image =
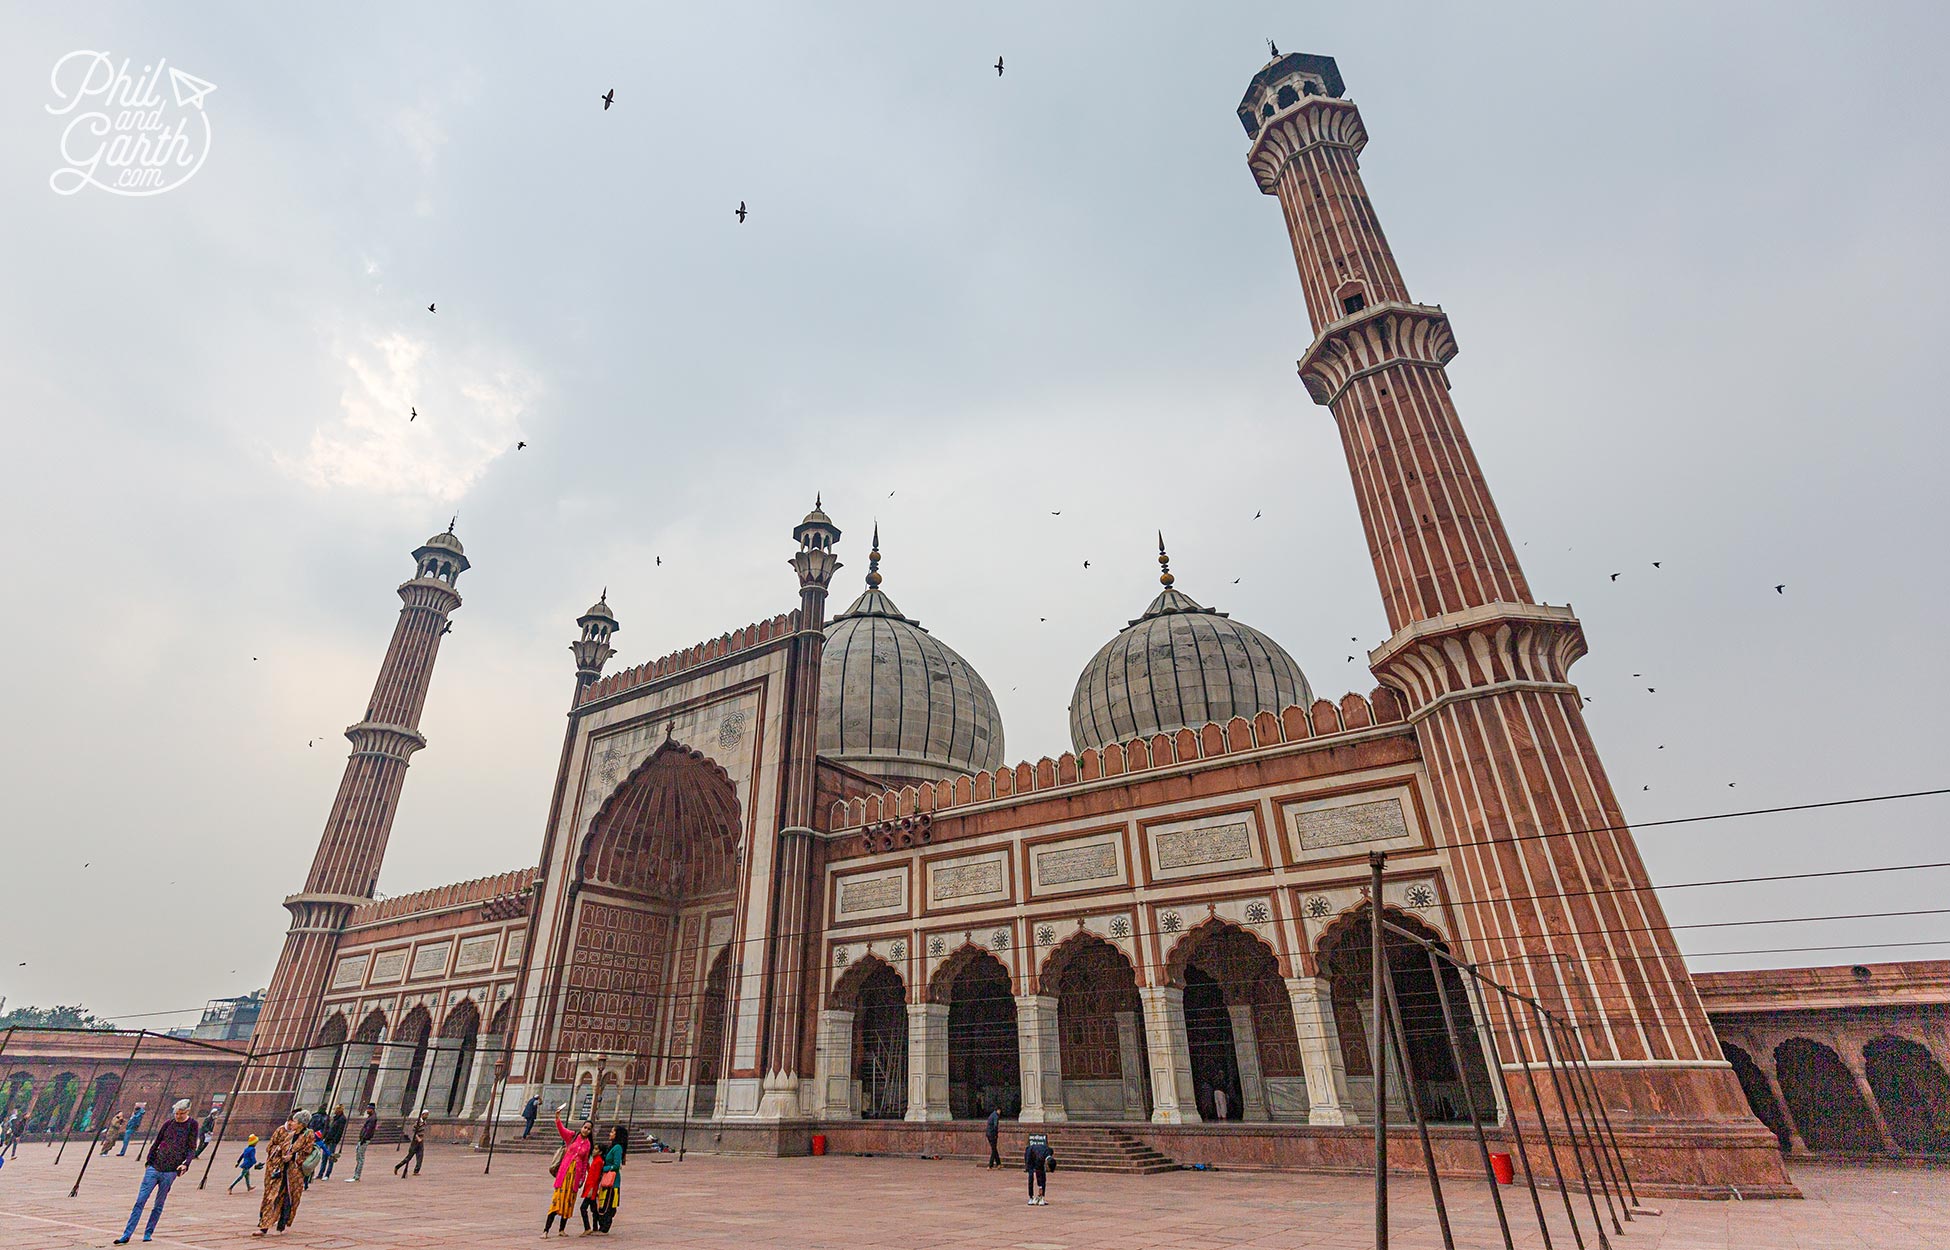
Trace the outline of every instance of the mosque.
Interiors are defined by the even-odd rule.
[[[1642,1189],[1675,1193],[1791,1194],[1775,1133],[1756,1119],[1667,926],[1586,723],[1568,670],[1587,648],[1572,610],[1535,599],[1465,433],[1444,367],[1458,350],[1445,312],[1412,299],[1359,175],[1367,133],[1332,58],[1296,53],[1260,68],[1238,106],[1252,178],[1281,211],[1312,326],[1299,380],[1338,426],[1391,636],[1367,655],[1375,688],[1323,699],[1278,640],[1181,590],[1160,539],[1158,592],[1082,666],[1071,701],[1071,752],[1014,763],[985,679],[885,589],[876,533],[858,598],[829,614],[842,530],[817,504],[791,531],[796,605],[649,663],[606,674],[619,618],[600,600],[579,618],[567,731],[536,865],[382,901],[373,894],[441,640],[469,559],[452,527],[415,549],[398,622],[304,888],[284,901],[293,918],[253,1049],[297,1056],[253,1066],[244,1093],[266,1108],[331,1099],[471,1125],[514,1115],[533,1094],[730,1150],[804,1154],[816,1132],[836,1150],[958,1152],[992,1109],[1019,1123],[1104,1127],[1153,1154],[1228,1164],[1361,1167],[1376,1106],[1368,1040],[1368,855],[1386,851],[1385,912],[1578,1022],[1603,1101]],[[1508,1117],[1524,1085],[1492,1081],[1487,1056],[1540,1052],[1521,1026],[1472,1018],[1462,998],[1467,1055],[1410,1041],[1405,1072],[1433,1117],[1458,1121],[1469,1102]],[[1397,968],[1405,1002],[1425,1000],[1435,977],[1415,956]]]

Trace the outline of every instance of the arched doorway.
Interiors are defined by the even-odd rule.
[[[1039,978],[1044,993],[1057,998],[1057,1021],[1064,1110],[1071,1119],[1148,1120],[1151,1106],[1142,1009],[1131,962],[1119,948],[1085,931],[1068,937],[1050,956]]]
[[[74,1072],[63,1072],[52,1078],[35,1109],[30,1122],[36,1132],[58,1132],[66,1124],[66,1117],[73,1107],[79,1094],[80,1080]]]
[[[335,1084],[337,1067],[342,1058],[348,1031],[346,1018],[342,1012],[333,1012],[323,1023],[314,1040],[303,1056],[296,1097],[297,1105],[308,1112],[323,1107],[329,1110],[330,1096]]]
[[[1467,1123],[1470,1102],[1485,1123],[1497,1121],[1499,1112],[1470,999],[1460,973],[1446,961],[1437,962],[1461,1049],[1459,1057],[1452,1046],[1434,971],[1424,945],[1384,928],[1384,948],[1407,1049],[1406,1069],[1425,1117],[1431,1121]],[[1367,1027],[1372,1018],[1370,909],[1365,903],[1335,923],[1319,940],[1317,957],[1321,975],[1331,982],[1336,1024],[1352,1094],[1365,1089],[1367,1113],[1373,1114],[1373,1081]],[[1443,952],[1449,947],[1440,934],[1413,914],[1389,908],[1386,913],[1389,923],[1414,934]],[[1384,1040],[1391,1063],[1391,1093],[1400,1089],[1403,1067],[1392,1037]],[[1405,1102],[1396,1113],[1406,1114]]]
[[[556,1081],[570,1080],[569,1056],[577,1052],[610,1056],[633,1103],[639,1086],[666,1086],[665,1105],[680,1103],[682,1084],[705,1085],[699,1065],[665,1063],[658,1040],[670,1036],[673,1021],[700,1009],[696,967],[682,961],[696,957],[697,945],[680,942],[679,933],[710,929],[711,917],[728,915],[734,904],[743,826],[737,790],[723,769],[700,752],[667,740],[632,772],[598,809],[575,864],[575,911],[557,1037]],[[712,1011],[714,1037],[695,1036],[699,1063],[708,1050],[717,1066],[707,1075],[714,1089],[723,1072],[722,1040],[731,998],[722,988]],[[738,980],[737,954],[733,952],[722,975],[724,988]]]
[[[995,956],[970,944],[954,955],[937,971],[930,988],[934,1000],[949,1007],[946,1030],[949,1107],[950,1118],[979,1119],[999,1108],[1005,1117],[1015,1118],[1022,1109],[1015,1005],[1009,971]]]
[[[404,1019],[389,1048],[395,1061],[402,1061],[403,1072],[400,1079],[400,1097],[394,1110],[396,1114],[411,1115],[419,1109],[417,1100],[424,1075],[425,1065],[431,1032],[431,1017],[425,1006],[416,1006]]]
[[[1182,987],[1188,1051],[1198,1114],[1205,1121],[1268,1120],[1277,1106],[1283,1116],[1305,1116],[1304,1073],[1290,999],[1274,953],[1260,938],[1224,920],[1212,919],[1194,929],[1174,948],[1167,962],[1172,983]]]
[[[1783,1152],[1791,1149],[1791,1128],[1765,1074],[1747,1051],[1737,1045],[1722,1043],[1722,1050],[1733,1069],[1754,1114],[1776,1137]]]
[[[715,956],[708,972],[698,1009],[699,1014],[694,1033],[696,1041],[692,1097],[692,1114],[707,1117],[713,1114],[717,1103],[717,1084],[724,1071],[730,959],[730,947],[725,947]]]
[[[1921,1153],[1950,1153],[1950,1076],[1925,1047],[1913,1041],[1885,1035],[1868,1042],[1863,1051],[1867,1079],[1895,1145],[1902,1150]]]
[[[112,1116],[116,1098],[120,1087],[120,1077],[112,1072],[98,1075],[90,1086],[76,1117],[76,1132],[86,1132],[92,1130]]]
[[[17,1071],[7,1078],[4,1100],[0,1100],[0,1117],[17,1112],[25,1116],[31,1109],[35,1081],[31,1074],[25,1071]]]
[[[1777,1045],[1773,1054],[1784,1098],[1802,1139],[1810,1151],[1879,1153],[1882,1148],[1879,1132],[1851,1072],[1833,1049],[1808,1038],[1792,1038]]]
[[[427,1106],[431,1114],[451,1116],[459,1114],[466,1105],[467,1083],[476,1056],[480,1023],[479,1009],[471,1000],[465,1000],[450,1011],[441,1028],[438,1055],[431,1073],[431,1084]]]
[[[385,1057],[382,1043],[386,1036],[386,1018],[380,1010],[373,1010],[366,1015],[352,1035],[341,1064],[339,1080],[334,1101],[347,1105],[349,1113],[356,1113],[375,1098],[379,1077]]]
[[[909,1031],[905,984],[895,967],[876,957],[867,957],[851,968],[835,987],[829,1001],[834,1009],[853,1012],[849,1069],[862,1119],[899,1119],[905,1116],[908,1104],[907,1089]]]

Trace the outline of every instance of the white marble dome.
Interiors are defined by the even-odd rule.
[[[961,656],[900,611],[880,587],[877,531],[864,594],[827,624],[820,682],[818,752],[828,759],[873,776],[902,781],[932,780],[995,769],[1003,763],[1004,740],[1000,714],[986,682]]]
[[[1173,587],[1168,565],[1161,578],[1165,588],[1142,614],[1097,651],[1078,679],[1070,709],[1071,736],[1077,751],[1231,719],[1313,702],[1313,695],[1303,671],[1284,649],[1262,632],[1201,605]]]

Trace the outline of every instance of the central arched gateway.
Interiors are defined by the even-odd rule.
[[[1056,998],[1062,1104],[1070,1119],[1147,1120],[1152,1112],[1143,1013],[1134,970],[1128,957],[1117,947],[1084,930],[1066,939],[1050,956],[1040,976],[1043,992]]]
[[[666,741],[631,773],[597,812],[575,863],[573,940],[567,953],[550,1070],[554,1082],[568,1084],[585,1072],[643,1115],[709,1114],[718,1106],[715,1085],[723,1077],[727,989],[741,977],[736,944],[727,942],[735,897],[741,828],[740,806],[733,783],[715,762],[678,742]]]
[[[998,1108],[1005,1118],[1016,1118],[1021,1110],[1016,1006],[1009,971],[995,955],[971,944],[950,957],[936,973],[929,988],[934,1001],[947,1007],[946,1031],[948,1113],[952,1119],[981,1119]]]

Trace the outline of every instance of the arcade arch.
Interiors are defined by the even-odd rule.
[[[1130,959],[1113,944],[1081,930],[1055,948],[1040,973],[1041,991],[1056,998],[1062,1106],[1071,1119],[1147,1120],[1151,1110],[1142,1005]]]
[[[945,1025],[948,1116],[959,1119],[981,1119],[997,1108],[1005,1118],[1017,1118],[1022,1108],[1016,1008],[1009,971],[994,954],[969,944],[948,958],[932,977],[929,989],[931,1002],[948,1007]]]
[[[1872,1113],[1848,1067],[1833,1048],[1804,1037],[1794,1037],[1775,1046],[1773,1056],[1783,1098],[1799,1134],[1810,1151],[1879,1152],[1883,1145]]]

